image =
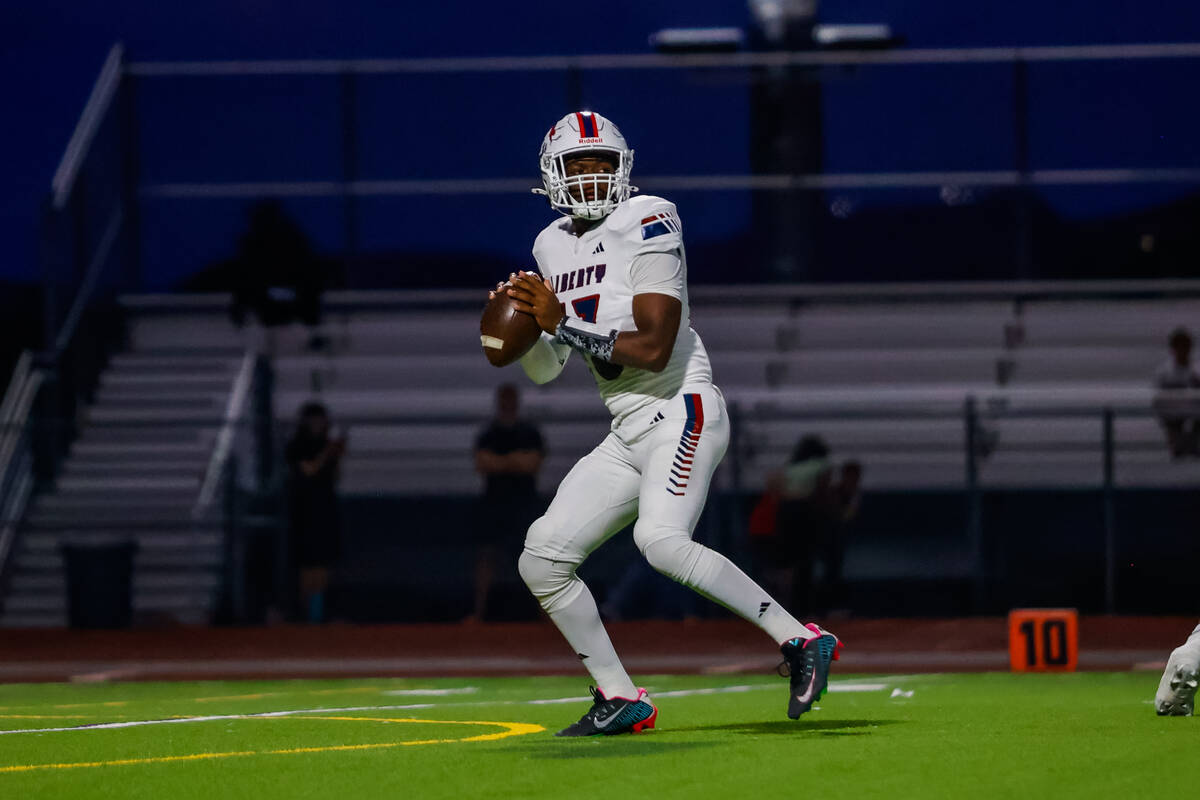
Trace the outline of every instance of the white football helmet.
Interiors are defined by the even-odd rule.
[[[551,206],[563,214],[582,219],[597,220],[606,216],[638,189],[629,185],[633,154],[615,123],[590,110],[569,113],[552,126],[544,138],[539,153],[539,162],[544,188],[531,191],[547,196]],[[617,162],[615,172],[566,176],[566,157],[595,151],[610,156]],[[585,200],[585,185],[594,186],[593,200]]]

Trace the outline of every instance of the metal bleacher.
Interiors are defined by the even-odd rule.
[[[1200,477],[1193,464],[1170,461],[1150,409],[1152,371],[1165,356],[1165,332],[1200,316],[1200,299],[1020,299],[999,290],[967,299],[940,297],[797,295],[700,287],[692,293],[692,321],[710,351],[716,379],[737,414],[739,447],[725,461],[737,458],[741,485],[753,489],[782,462],[801,433],[819,433],[838,457],[862,460],[870,489],[961,488],[966,474],[964,403],[974,396],[989,446],[979,462],[979,478],[984,485],[1045,487],[1095,485],[1102,474],[1102,408],[1115,408],[1116,477],[1119,485],[1179,485]],[[288,431],[301,403],[318,397],[351,431],[342,487],[348,492],[473,493],[479,486],[470,461],[473,438],[490,413],[493,389],[506,380],[523,386],[524,412],[542,423],[550,451],[542,480],[548,489],[605,434],[608,419],[585,369],[572,362],[559,379],[543,387],[526,382],[518,367],[496,370],[478,356],[478,304],[458,292],[440,307],[393,308],[388,297],[330,297],[323,331],[328,345],[315,353],[306,346],[311,332],[297,327],[240,332],[227,321],[222,300],[213,297],[207,306],[164,313],[151,298],[130,298],[135,342],[203,343],[210,347],[256,346],[271,353],[275,372],[274,410],[281,430]]]
[[[132,605],[139,619],[161,619],[197,623],[209,620],[213,611],[224,553],[221,520],[212,515],[196,516],[194,512],[221,421],[221,414],[244,357],[241,350],[134,339],[131,349],[114,357],[102,376],[94,400],[81,421],[81,430],[53,483],[36,494],[24,518],[0,622],[1,627],[65,626],[68,613],[63,545],[94,546],[130,540],[138,544],[133,566]]]
[[[477,335],[480,298],[452,290],[431,298],[407,293],[329,295],[318,348],[310,331],[299,326],[236,328],[229,319],[227,296],[128,296],[122,301],[128,316],[126,349],[112,358],[54,485],[35,496],[22,523],[0,626],[62,625],[66,618],[61,543],[132,534],[140,544],[134,575],[134,611],[194,622],[211,616],[222,558],[220,520],[212,513],[198,515],[205,484],[219,460],[221,425],[249,429],[248,406],[235,403],[238,383],[258,353],[273,365],[273,405],[279,439],[288,436],[301,404],[320,399],[350,434],[341,487],[345,495],[473,495],[480,487],[471,462],[474,438],[491,413],[495,386],[510,380],[523,387],[524,413],[539,422],[550,451],[540,479],[547,491],[605,435],[610,421],[588,373],[576,359],[554,383],[535,387],[515,366],[497,371],[480,356]],[[1200,299],[1031,299],[1002,288],[962,297],[896,297],[894,288],[866,298],[792,289],[745,290],[700,286],[692,294],[692,321],[709,349],[716,377],[734,416],[734,441],[717,477],[718,488],[756,492],[802,434],[818,433],[830,444],[835,458],[861,460],[867,490],[961,490],[967,485],[967,402],[977,411],[976,474],[981,488],[1099,488],[1104,478],[1104,408],[1112,413],[1114,484],[1121,487],[1180,487],[1200,483],[1200,462],[1171,460],[1152,410],[1151,373],[1165,357],[1167,331],[1200,318]]]

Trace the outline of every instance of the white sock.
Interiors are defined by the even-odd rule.
[[[532,557],[527,553],[522,555],[519,566],[523,577],[543,608],[574,650],[606,698],[637,699],[637,689],[621,663],[600,618],[596,603],[589,589],[575,574],[573,564]]]
[[[643,551],[647,559],[655,569],[722,605],[763,630],[779,644],[796,637],[810,639],[817,635],[800,623],[754,581],[724,556],[690,539],[686,534],[661,537],[648,544]]]
[[[628,699],[636,699],[638,695],[637,689],[621,663],[602,622],[593,596],[583,581],[576,577],[572,587],[573,599],[547,612],[577,654],[606,698],[622,697]]]

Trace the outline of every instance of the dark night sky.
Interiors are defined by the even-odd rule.
[[[563,15],[564,4],[533,0],[517,3],[216,0],[200,4],[112,0],[106,3],[4,1],[0,6],[0,76],[9,113],[0,135],[0,237],[0,279],[35,279],[37,210],[109,45],[124,40],[132,59],[420,56],[647,52],[646,35],[665,26],[746,25],[746,5],[736,0],[693,0],[676,3],[615,0],[585,17]],[[830,79],[824,96],[827,170],[1008,169],[1013,155],[1010,117],[1011,75],[1006,67],[910,67]],[[185,82],[147,86],[142,125],[146,133],[146,179],[202,180],[336,177],[336,95],[327,83],[301,81],[291,87],[311,101],[301,109],[285,90]],[[538,137],[563,108],[561,80],[498,78],[467,88],[464,81],[364,83],[362,93],[364,178],[531,175]],[[1035,65],[1030,72],[1030,156],[1039,167],[1199,166],[1200,121],[1193,99],[1200,62],[1164,61],[1131,69],[1126,65]],[[1200,40],[1200,3],[1115,0],[1014,0],[981,4],[948,0],[826,0],[820,14],[826,22],[887,22],[914,47]],[[617,118],[639,150],[639,168],[645,173],[745,171],[745,94],[736,86],[604,77],[584,85],[588,104]],[[147,208],[149,260],[178,261],[183,272],[229,253],[245,205],[183,204]],[[544,207],[492,198],[474,216],[492,223],[474,226],[466,245],[519,253],[547,215]],[[447,233],[396,229],[429,210],[394,201],[364,205],[363,237],[366,247],[437,246]],[[1068,214],[1103,214],[1165,197],[1175,190],[1153,193],[1120,190],[1050,193],[1047,198]],[[292,207],[323,248],[338,247],[337,208],[315,200]],[[745,204],[715,200],[701,210],[706,232],[740,224]],[[494,124],[482,142],[469,122],[483,116]],[[701,123],[702,134],[679,136],[679,118]],[[224,113],[217,100],[230,86],[240,98]],[[885,197],[851,196],[854,203],[886,202]]]

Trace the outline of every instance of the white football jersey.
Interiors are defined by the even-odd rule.
[[[686,282],[686,262],[680,221],[673,203],[655,196],[636,196],[623,202],[595,228],[578,237],[571,233],[571,220],[564,217],[545,227],[534,241],[533,254],[541,275],[550,280],[567,316],[593,323],[601,330],[636,331],[632,310],[632,297],[642,293],[667,294],[682,302],[680,328],[667,366],[661,373],[604,362],[585,356],[603,399],[614,418],[613,430],[636,412],[677,395],[683,388],[712,385],[711,365],[699,336],[691,329]],[[653,259],[654,254],[676,254],[678,266],[666,275],[661,265],[677,263],[672,259]]]

